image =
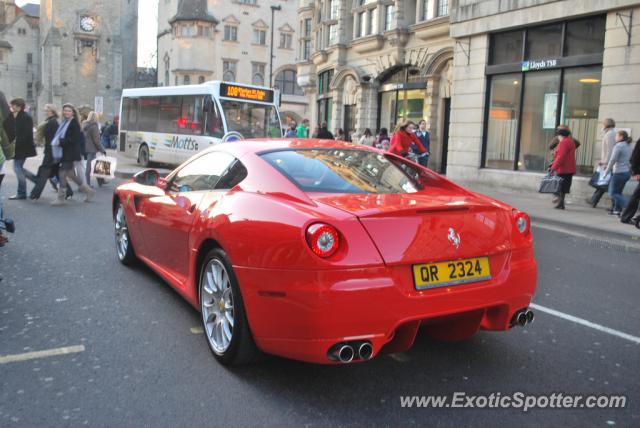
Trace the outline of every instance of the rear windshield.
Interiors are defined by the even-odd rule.
[[[414,193],[421,189],[421,185],[416,180],[415,171],[406,171],[410,166],[400,162],[396,163],[383,155],[369,150],[347,149],[304,149],[300,150],[287,150],[264,153],[260,156],[305,192],[342,193],[368,193],[373,194],[396,193]]]

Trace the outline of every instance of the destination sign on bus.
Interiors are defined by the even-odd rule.
[[[220,86],[220,96],[224,97],[255,101],[270,103],[274,101],[274,92],[271,90],[260,89],[231,84],[221,83]]]

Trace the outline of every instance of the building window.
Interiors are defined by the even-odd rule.
[[[330,0],[329,3],[330,15],[330,19],[333,20],[338,20],[339,18],[339,11],[340,1],[338,0]]]
[[[165,86],[169,86],[169,81],[170,77],[168,69],[165,70],[164,80],[164,84]]]
[[[28,82],[27,85],[27,94],[26,96],[27,100],[33,100],[33,84],[32,82]]]
[[[333,77],[333,69],[322,72],[322,73],[319,74],[318,79],[318,95],[322,95],[329,92],[329,88],[330,82]]]
[[[292,40],[293,38],[291,33],[280,33],[280,43],[279,48],[284,49],[291,49],[292,44]]]
[[[27,53],[27,64],[33,64],[33,54],[31,53]]]
[[[198,37],[210,37],[211,33],[210,27],[208,26],[203,25],[199,25],[197,26],[198,30]]]
[[[312,34],[311,23],[311,19],[306,17],[301,23],[301,27],[300,48],[300,56],[303,61],[308,60],[311,54],[311,38]]]
[[[0,51],[0,62],[1,64],[4,60],[4,52],[2,51]]]
[[[328,26],[328,44],[331,45],[338,43],[338,31],[337,33],[338,28],[337,24],[333,24]]]
[[[252,62],[252,84],[260,86],[264,86],[264,81],[266,63],[262,63]]]
[[[199,76],[198,81],[199,84],[201,84],[205,82],[205,76]]]
[[[254,29],[253,32],[253,38],[252,43],[255,44],[262,45],[266,45],[266,31],[264,30]]]
[[[250,5],[256,5],[257,1],[255,0],[236,0],[238,3]]]
[[[237,62],[235,61],[223,60],[223,80],[232,82],[236,80],[236,70]]]
[[[447,0],[438,0],[437,5],[436,16],[441,17],[441,16],[445,16],[449,14],[449,1]]]
[[[388,31],[394,28],[395,28],[396,10],[395,5],[389,5],[385,6],[385,31]]]
[[[191,82],[190,77],[189,75],[185,75],[183,78],[183,84],[185,85],[189,85]]]
[[[26,29],[22,28],[18,28],[18,35],[26,35],[27,33]]]
[[[567,124],[572,131],[574,138],[582,143],[577,159],[578,173],[591,174],[595,160],[594,155],[597,151],[595,145],[598,140],[598,113],[600,101],[601,61],[597,55],[604,51],[605,16],[598,16],[576,21],[562,22],[491,35],[489,64],[487,68],[489,101],[485,115],[486,124],[483,153],[483,167],[544,172],[551,161],[552,155],[548,147],[558,123]]]
[[[192,25],[184,25],[182,26],[180,31],[181,31],[180,35],[183,37],[194,37],[196,33],[195,27]]]
[[[224,28],[224,40],[227,41],[237,41],[237,32],[238,28],[235,26],[229,25],[225,25]]]
[[[284,70],[277,74],[275,80],[274,86],[280,90],[282,94],[289,95],[304,95],[303,91],[297,83],[297,74],[295,70]]]

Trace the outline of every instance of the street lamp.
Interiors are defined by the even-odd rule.
[[[273,69],[273,55],[274,33],[274,15],[275,11],[279,11],[283,8],[281,5],[271,5],[271,35],[270,50],[269,73],[269,87],[272,87]]]

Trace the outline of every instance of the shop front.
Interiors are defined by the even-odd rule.
[[[427,118],[428,114],[428,106],[425,100],[427,84],[426,78],[420,75],[420,70],[412,67],[404,67],[392,73],[381,81],[379,89],[379,100],[378,129],[383,128],[387,128],[390,133],[394,131],[396,125],[406,120],[410,120],[417,124],[421,120]]]
[[[547,170],[553,155],[549,145],[559,124],[567,125],[581,144],[577,151],[578,174],[590,174],[599,157],[600,126],[598,119],[600,99],[606,16],[599,15],[576,20],[565,21],[491,34],[489,41],[489,63],[485,69],[487,84],[481,163],[483,168],[540,172]]]

